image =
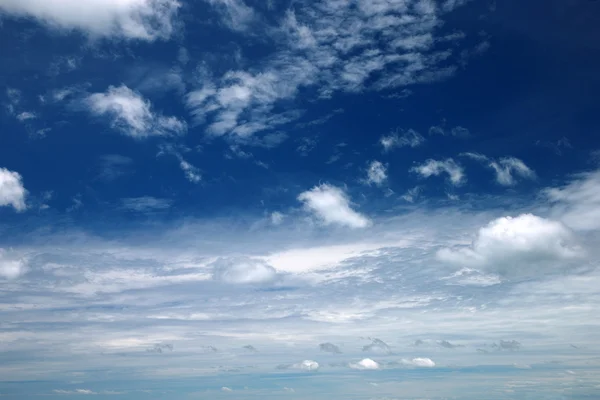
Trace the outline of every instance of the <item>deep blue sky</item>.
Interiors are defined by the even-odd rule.
[[[419,398],[480,398],[481,393],[494,393],[493,398],[532,398],[530,390],[544,391],[548,398],[589,398],[598,379],[594,311],[598,304],[597,242],[600,216],[600,127],[598,99],[600,88],[600,2],[588,0],[351,0],[296,1],[210,0],[55,0],[51,2],[0,0],[0,376],[0,394],[14,400],[39,395],[144,399],[198,396],[294,397]],[[489,385],[464,392],[474,372],[489,376]],[[339,347],[340,353],[322,351],[322,342]],[[419,392],[422,382],[437,382],[428,393]],[[515,367],[530,383],[515,383]],[[410,375],[404,383],[393,378],[398,371]],[[309,392],[324,380],[321,392]]]

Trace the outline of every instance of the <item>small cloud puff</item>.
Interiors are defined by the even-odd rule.
[[[23,211],[27,208],[25,201],[27,193],[26,189],[24,188],[21,175],[17,172],[11,171],[5,168],[0,168],[0,206],[11,206],[18,212]]]
[[[455,186],[461,185],[465,180],[464,169],[451,158],[449,158],[443,161],[430,159],[420,165],[413,167],[410,171],[418,174],[424,178],[428,178],[432,176],[438,176],[442,174],[448,174],[451,184]]]
[[[498,218],[479,230],[476,238],[470,247],[455,249],[442,249],[437,254],[437,258],[447,263],[491,270],[505,277],[519,277],[539,274],[540,269],[535,265],[541,262],[545,262],[544,267],[547,271],[553,267],[549,261],[558,261],[576,258],[582,254],[582,250],[576,245],[571,231],[560,222],[546,219],[530,214],[523,214],[517,217],[506,217]],[[565,263],[554,266],[558,268]]]
[[[349,366],[350,368],[360,370],[376,370],[380,368],[380,364],[369,358],[366,358],[356,363],[350,363]]]
[[[305,360],[301,362],[296,364],[291,365],[290,368],[295,369],[299,369],[307,371],[314,371],[318,370],[320,366],[318,362],[311,360]]]
[[[372,161],[369,165],[367,169],[367,177],[365,181],[369,185],[373,184],[377,186],[382,186],[388,177],[387,174],[387,169],[385,165],[378,161]]]
[[[230,284],[262,284],[275,281],[277,277],[277,272],[274,268],[263,261],[244,257],[236,257],[232,258],[221,258],[213,263],[213,279]]]
[[[404,359],[402,360],[402,364],[418,367],[431,368],[436,366],[435,362],[428,358],[414,358],[412,359]]]
[[[350,200],[347,194],[340,188],[327,184],[322,184],[302,193],[298,196],[298,200],[303,203],[306,210],[314,214],[321,220],[324,225],[328,225],[335,224],[352,228],[364,228],[369,226],[371,222],[367,217],[353,210],[350,206]]]
[[[27,268],[25,260],[19,258],[14,256],[8,251],[4,249],[0,248],[0,279],[2,278],[10,280],[18,278],[26,272]]]

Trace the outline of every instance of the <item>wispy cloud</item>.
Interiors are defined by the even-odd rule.
[[[420,146],[425,142],[425,138],[413,129],[409,129],[405,131],[399,130],[390,134],[391,135],[383,136],[381,137],[379,142],[383,148],[384,151],[390,151],[395,148],[408,147],[412,147],[412,148]]]
[[[313,213],[326,225],[334,224],[341,225],[353,228],[365,228],[371,224],[370,220],[363,215],[353,210],[350,205],[350,200],[347,194],[340,188],[327,184],[322,184],[298,195],[298,200],[302,202],[307,210]]]
[[[143,139],[151,136],[178,135],[187,132],[187,123],[175,117],[166,117],[153,111],[151,103],[136,92],[125,86],[114,87],[110,86],[105,93],[95,93],[88,96],[84,99],[84,105],[91,114],[100,117],[108,117],[113,128],[128,136],[138,139]]]
[[[385,183],[388,178],[387,171],[387,167],[379,161],[372,161],[368,166],[366,172],[366,177],[365,182],[370,185],[372,184],[377,186],[381,186]]]
[[[129,198],[125,198],[121,200],[121,207],[124,209],[137,212],[144,213],[155,211],[164,210],[170,208],[172,204],[172,201],[168,199],[162,199],[149,196],[142,196],[144,197]]]
[[[17,17],[30,17],[34,18],[48,27],[63,30],[69,30],[76,29],[93,37],[113,37],[151,41],[170,37],[175,29],[174,19],[180,4],[177,0],[89,0],[84,3],[73,0],[58,0],[51,3],[32,0],[17,1],[13,0],[0,1],[0,12]]]
[[[296,3],[294,9],[288,11],[282,23],[274,29],[272,38],[277,49],[261,63],[246,70],[230,71],[221,77],[204,77],[201,86],[187,96],[187,104],[198,123],[206,123],[208,132],[217,135],[233,135],[244,136],[271,129],[295,119],[298,115],[274,113],[275,106],[281,101],[295,97],[301,88],[317,86],[320,97],[325,98],[337,92],[360,92],[366,90],[388,90],[416,83],[426,83],[446,78],[454,73],[458,60],[452,62],[453,50],[447,41],[438,41],[436,35],[443,13],[454,8],[450,6],[440,8],[433,2],[424,0],[403,2],[381,2],[361,1],[351,4],[328,0],[317,5],[302,2]],[[247,16],[246,6],[240,1],[211,1],[227,10],[227,21],[234,15]]]
[[[514,157],[506,157],[496,160],[491,159],[486,156],[479,153],[462,153],[461,155],[486,164],[495,171],[497,183],[504,186],[512,186],[517,183],[515,175],[525,179],[535,179],[536,175],[534,171],[527,166],[523,161]]]
[[[451,184],[456,186],[460,185],[466,180],[463,168],[451,158],[444,160],[436,160],[430,159],[420,165],[411,168],[411,171],[416,173],[427,179],[432,176],[438,176],[442,174],[446,174],[449,176]]]

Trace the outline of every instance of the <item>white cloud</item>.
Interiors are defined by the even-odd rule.
[[[486,164],[495,171],[497,183],[504,186],[512,186],[516,184],[515,175],[525,179],[535,179],[537,174],[532,170],[519,159],[512,157],[506,157],[496,160],[491,159],[484,155],[477,153],[462,153],[461,155],[465,156]]]
[[[174,30],[174,19],[180,5],[177,0],[87,0],[83,2],[78,0],[55,0],[51,1],[37,0],[0,0],[0,14],[2,13],[18,17],[33,17],[49,27],[59,29],[66,32],[74,29],[79,30],[93,37],[113,37],[151,41],[170,37]]]
[[[38,116],[34,113],[25,111],[27,112],[22,112],[16,116],[17,120],[21,121],[19,122],[24,122],[30,120],[38,118],[36,117]]]
[[[369,165],[367,169],[367,173],[366,184],[373,184],[377,186],[381,186],[388,178],[387,173],[387,169],[385,165],[378,161],[372,161]]]
[[[258,284],[272,282],[277,278],[277,271],[271,266],[264,261],[243,257],[239,258],[222,258],[216,261],[212,264],[214,269],[213,279],[230,284]]]
[[[552,261],[562,261],[579,258],[582,254],[582,249],[576,244],[572,233],[566,226],[559,222],[546,219],[530,214],[523,214],[516,217],[503,217],[492,221],[487,225],[479,229],[476,237],[471,246],[454,249],[441,249],[436,256],[442,261],[460,266],[483,268],[509,278],[543,274],[548,271],[561,270],[565,267],[563,261],[553,265]]]
[[[426,83],[446,78],[454,73],[460,60],[449,41],[440,41],[436,47],[438,28],[443,25],[441,19],[444,11],[429,2],[396,1],[388,2],[361,0],[354,2],[343,2],[328,0],[315,5],[309,2],[297,2],[292,10],[288,11],[279,26],[270,27],[266,40],[271,40],[275,49],[260,65],[252,65],[246,70],[229,71],[220,77],[202,76],[199,87],[187,96],[187,104],[197,123],[208,123],[208,131],[216,135],[248,136],[261,131],[272,129],[298,117],[298,113],[273,114],[278,102],[295,97],[302,87],[318,87],[320,98],[327,98],[338,92],[361,92],[367,90],[390,90],[417,83]],[[247,27],[251,16],[242,0],[208,0],[224,11],[226,23],[236,29]],[[235,24],[235,18],[242,21]]]
[[[311,360],[305,360],[300,363],[299,363],[292,365],[292,368],[300,369],[308,371],[313,371],[318,370],[320,366],[318,362]]]
[[[452,184],[456,186],[461,184],[465,181],[464,169],[451,158],[442,161],[429,159],[424,164],[411,168],[411,171],[420,174],[422,177],[427,178],[433,176],[438,176],[444,173],[448,174]]]
[[[371,224],[370,220],[363,215],[353,210],[350,206],[350,200],[346,193],[340,188],[327,184],[322,184],[302,193],[298,196],[298,200],[304,203],[305,208],[320,218],[325,225],[336,224],[353,228],[365,228]]]
[[[415,358],[411,359],[403,359],[402,362],[403,364],[412,366],[430,368],[435,367],[436,364],[431,359],[427,358]]]
[[[408,147],[417,147],[421,145],[425,142],[425,138],[420,134],[412,129],[405,131],[401,131],[395,132],[387,136],[382,136],[379,141],[383,148],[386,152],[391,150],[395,148]],[[400,136],[399,133],[403,133]]]
[[[4,249],[0,248],[0,277],[7,279],[15,279],[25,273],[27,268],[24,260],[20,258],[14,256],[8,251]]]
[[[27,192],[23,185],[21,174],[9,170],[5,168],[0,168],[0,206],[11,206],[18,211],[24,211],[27,207],[25,201],[27,194]]]
[[[76,395],[96,395],[99,394],[89,389],[85,389],[65,390],[57,389],[53,391],[53,392],[57,394]]]
[[[202,180],[202,176],[200,172],[199,168],[198,168],[186,161],[182,159],[180,159],[180,167],[184,172],[186,177],[189,181],[193,183],[197,183],[201,181]]]
[[[110,86],[105,93],[95,93],[88,96],[84,99],[84,103],[90,113],[96,116],[105,116],[110,118],[112,127],[133,138],[142,139],[150,136],[177,135],[185,133],[188,125],[175,117],[166,117],[152,111],[151,103],[136,92],[123,85],[119,87]]]
[[[231,392],[234,390],[225,386],[220,389],[224,392]]]
[[[422,189],[419,185],[408,190],[405,194],[401,196],[402,199],[408,202],[413,203],[420,195],[422,191]]]
[[[253,9],[245,4],[243,0],[205,0],[207,1],[222,14],[224,21],[229,28],[233,30],[238,30],[242,31],[248,28],[251,23],[255,20],[256,15]]]
[[[364,370],[376,370],[380,368],[380,364],[371,359],[367,358],[364,359],[356,363],[351,363],[350,362],[349,367],[353,369]]]
[[[585,231],[600,230],[600,170],[594,171],[577,175],[572,181],[563,187],[546,189],[544,193],[553,204],[553,213],[572,229]]]

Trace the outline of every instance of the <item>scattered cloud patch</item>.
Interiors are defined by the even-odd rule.
[[[221,388],[221,391],[226,392],[231,392],[234,390],[232,389],[224,386],[224,387]]]
[[[4,168],[0,168],[0,206],[11,206],[18,212],[24,211],[27,207],[25,201],[27,194],[27,192],[23,184],[22,176],[18,173]]]
[[[132,172],[133,161],[131,158],[116,154],[108,154],[100,157],[100,170],[98,174],[98,179],[107,182],[111,182]]]
[[[396,148],[409,147],[414,148],[420,146],[425,142],[425,138],[413,129],[409,129],[405,131],[400,130],[386,136],[382,136],[379,141],[380,144],[385,152],[391,151]]]
[[[430,127],[428,131],[429,135],[453,136],[453,137],[465,139],[470,137],[472,135],[468,129],[461,126],[457,126],[449,129],[445,127],[445,122],[440,125],[435,125]]]
[[[298,196],[298,200],[304,204],[306,210],[314,214],[326,225],[336,224],[353,228],[363,228],[368,227],[371,223],[369,219],[363,215],[353,210],[350,205],[350,200],[347,194],[340,188],[327,184],[322,184],[302,193]]]
[[[180,3],[176,0],[89,0],[82,2],[75,0],[56,0],[51,2],[32,0],[2,0],[0,4],[0,14],[5,14],[16,17],[29,17],[34,18],[48,27],[66,32],[75,29],[94,37],[110,37],[151,41],[158,39],[165,39],[171,36],[175,29],[175,19]]]
[[[521,349],[522,345],[521,343],[515,340],[505,341],[500,339],[499,343],[494,343],[490,346],[499,350],[511,351],[515,351]]]
[[[560,222],[546,219],[530,214],[523,214],[516,217],[503,217],[492,221],[486,226],[481,228],[471,246],[453,249],[448,248],[438,251],[437,258],[441,261],[460,266],[483,268],[507,278],[539,275],[545,272],[559,270],[564,267],[564,261],[575,259],[582,255],[582,251],[576,243],[572,232]],[[556,263],[551,261],[563,261]]]
[[[424,178],[428,178],[432,176],[438,176],[442,174],[447,174],[452,185],[457,186],[462,184],[466,180],[465,176],[464,169],[451,158],[442,161],[430,159],[420,165],[413,167],[410,171],[418,174]]]
[[[29,120],[36,119],[37,117],[36,113],[24,111],[26,112],[22,112],[17,115],[16,116],[17,120],[21,121],[19,122],[24,122]]]
[[[371,343],[369,345],[365,345],[362,349],[362,351],[369,352],[375,352],[382,353],[391,354],[392,351],[390,346],[385,342],[382,340],[377,338],[373,338]]]
[[[350,363],[349,366],[350,368],[360,370],[375,370],[380,369],[380,364],[369,358],[366,358],[356,363]]]
[[[186,179],[192,183],[198,183],[202,180],[202,176],[200,172],[200,169],[181,158],[179,163],[180,169],[184,172]]]
[[[365,182],[370,185],[382,186],[386,181],[388,177],[387,174],[387,167],[379,161],[372,161],[369,165],[366,172],[367,176]]]
[[[93,391],[89,389],[85,389],[65,390],[57,389],[53,391],[55,394],[72,395],[97,395],[98,393]]]
[[[272,225],[280,225],[283,221],[285,217],[285,215],[280,212],[274,211],[276,212],[272,212],[270,216],[270,221]]]
[[[164,352],[172,352],[174,348],[172,344],[157,344],[150,348],[145,351],[152,353],[157,353],[161,354]]]
[[[491,159],[484,155],[477,153],[462,153],[461,155],[486,164],[495,171],[497,183],[504,186],[512,186],[516,184],[516,180],[515,175],[524,179],[529,179],[531,180],[536,178],[535,172],[528,167],[524,162],[519,159],[512,157],[506,157],[496,160]]]
[[[400,362],[405,365],[413,366],[417,367],[430,368],[435,367],[435,362],[428,358],[415,358],[411,359],[404,359]]]
[[[213,279],[229,284],[262,284],[272,282],[277,279],[277,271],[271,266],[264,261],[243,257],[233,258],[220,258],[212,264],[213,270]]]
[[[179,135],[187,132],[187,123],[175,117],[166,117],[152,111],[151,103],[136,92],[125,86],[114,87],[110,86],[106,92],[88,95],[84,100],[84,105],[91,114],[98,117],[108,117],[113,128],[128,136],[137,139],[143,139],[152,136]]]
[[[401,196],[402,199],[410,203],[412,203],[420,196],[423,189],[419,185],[408,190],[405,194]]]
[[[318,346],[321,351],[335,354],[341,354],[342,352],[338,346],[332,343],[326,342],[328,343],[322,343]]]
[[[304,370],[309,371],[315,371],[319,369],[320,367],[319,363],[315,361],[311,360],[305,360],[300,363],[296,364],[293,365],[292,368]]]

